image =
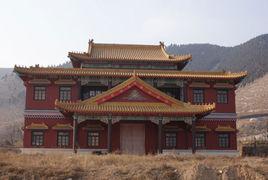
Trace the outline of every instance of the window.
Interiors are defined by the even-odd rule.
[[[219,143],[219,147],[224,148],[228,148],[229,146],[229,134],[219,134],[218,137]]]
[[[42,131],[33,131],[32,134],[32,138],[31,142],[32,146],[42,146],[44,142],[44,132]]]
[[[45,100],[46,98],[46,87],[34,87],[34,100]]]
[[[204,90],[202,89],[194,89],[193,92],[193,102],[196,103],[203,103],[204,101]]]
[[[69,132],[58,132],[57,141],[58,148],[59,147],[65,147],[69,146],[69,141],[70,137],[69,139],[70,135],[69,137]]]
[[[227,104],[228,102],[228,90],[217,90],[217,103]]]
[[[205,134],[203,133],[197,133],[195,139],[195,144],[196,148],[204,148],[205,146]]]
[[[62,101],[69,100],[71,100],[71,87],[60,87],[60,95],[59,99]]]
[[[88,146],[99,146],[99,132],[88,132]]]
[[[103,92],[100,90],[90,90],[89,95],[91,97],[93,97]]]
[[[174,88],[167,87],[163,87],[165,88],[160,88],[158,89],[170,96],[177,99],[180,99],[180,89],[178,88],[172,87]]]
[[[176,134],[177,133],[166,133],[165,136],[165,144],[167,148],[175,148],[176,146],[177,139]]]
[[[95,96],[107,90],[107,87],[103,86],[85,86],[83,87],[82,85],[81,89],[82,99],[84,100]]]

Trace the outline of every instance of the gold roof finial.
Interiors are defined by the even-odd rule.
[[[133,77],[137,77],[136,70],[134,68],[133,73]]]
[[[158,42],[160,43],[160,45],[164,47],[164,42],[162,41]]]
[[[94,39],[89,39],[89,43],[93,43]]]

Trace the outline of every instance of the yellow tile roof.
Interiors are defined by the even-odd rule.
[[[20,74],[43,75],[49,75],[49,74],[53,75],[86,76],[92,76],[113,77],[117,77],[128,78],[132,76],[134,70],[128,69],[104,69],[82,68],[54,68],[32,67],[29,68],[25,67],[21,67],[15,66],[14,71]],[[247,74],[247,72],[239,72],[235,73],[229,72],[200,72],[188,71],[154,70],[145,70],[139,69],[135,71],[138,76],[142,78],[163,78],[186,79],[215,79],[232,80],[232,79],[236,80],[240,80],[244,78]]]
[[[58,123],[52,127],[52,129],[57,130],[72,130],[73,128],[71,124],[64,124]]]
[[[203,132],[207,132],[212,130],[206,126],[196,126],[196,131]]]
[[[144,45],[122,44],[106,44],[94,43],[90,40],[89,45],[88,52],[84,52],[80,53],[76,52],[69,52],[69,56],[71,59],[73,58],[77,60],[88,61],[92,60],[119,61],[131,60],[134,61],[155,61],[160,62],[158,61],[171,62],[181,62],[191,60],[192,56],[190,54],[186,55],[171,55],[166,52],[165,48],[163,43],[160,43],[160,45]]]
[[[237,131],[233,128],[229,126],[218,126],[215,130],[215,131],[220,132],[234,132]]]
[[[122,83],[115,87],[92,98],[83,101],[73,102],[62,102],[56,100],[55,105],[57,108],[64,112],[68,112],[82,114],[100,114],[125,115],[135,115],[170,116],[185,116],[202,115],[207,114],[215,109],[215,104],[193,105],[189,103],[185,103],[173,98],[158,90],[146,83],[136,76],[132,76],[131,78]],[[113,102],[107,101],[111,98],[115,97],[118,92],[122,92],[127,89],[132,88],[130,87],[135,86],[148,94],[157,98],[160,102]]]
[[[31,123],[31,124],[26,126],[26,129],[45,129],[43,130],[48,129],[48,126],[44,123]]]

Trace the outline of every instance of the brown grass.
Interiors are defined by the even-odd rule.
[[[145,156],[117,155],[112,154],[108,155],[87,155],[83,154],[69,155],[57,154],[43,155],[39,154],[33,155],[19,154],[8,152],[0,152],[0,179],[78,179],[231,179],[235,179],[239,178],[246,179],[268,179],[268,158],[247,157],[247,158],[212,157],[194,156],[189,157],[174,155],[159,155],[155,156],[149,155]]]

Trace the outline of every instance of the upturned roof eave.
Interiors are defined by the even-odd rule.
[[[64,113],[68,113],[75,114],[73,113],[84,115],[101,115],[99,116],[110,114],[108,115],[123,116],[135,115],[138,116],[164,116],[171,117],[169,116],[176,117],[191,117],[195,116],[198,117],[202,117],[210,113],[215,110],[215,108],[205,109],[207,110],[194,111],[190,112],[188,111],[182,112],[184,111],[167,111],[169,110],[163,111],[137,111],[133,110],[129,111],[118,110],[121,109],[120,108],[113,110],[105,110],[105,108],[95,109],[89,109],[85,107],[81,109],[77,106],[69,107],[65,107],[65,105],[61,104],[55,104],[56,108],[60,110],[60,111]]]
[[[191,60],[192,60],[192,56],[189,54],[172,56],[168,56],[165,58],[141,58],[124,58],[126,59],[120,58],[107,57],[105,58],[91,57],[90,54],[89,54],[85,52],[69,52],[68,55],[68,57],[72,60],[84,62],[97,61],[101,61],[99,60],[106,61],[135,61],[133,62],[139,61],[137,62],[143,61],[148,62],[146,61],[153,62],[163,62],[178,63],[187,62]]]
[[[96,69],[90,68],[51,68],[29,67],[31,68],[24,67],[20,67],[15,65],[14,72],[20,76],[33,75],[46,75],[69,76],[84,77],[88,76],[97,77],[119,77],[128,78],[132,76],[134,69],[108,69],[94,68]],[[247,72],[230,73],[216,72],[196,72],[186,71],[164,70],[144,70],[138,69],[140,70],[135,70],[137,75],[142,78],[157,78],[180,79],[193,79],[200,80],[204,79],[227,80],[234,80],[235,84],[236,84],[243,80],[247,76]]]

